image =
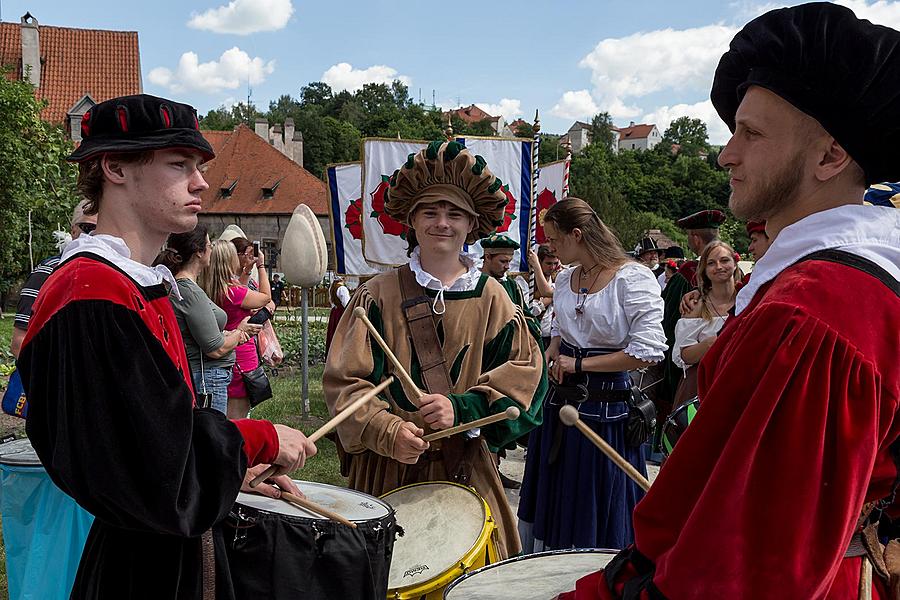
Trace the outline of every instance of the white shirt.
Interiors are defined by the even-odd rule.
[[[440,279],[425,271],[421,264],[420,255],[420,247],[416,247],[410,258],[409,266],[416,278],[417,283],[427,289],[437,290],[438,292],[432,307],[436,314],[443,314],[445,310],[443,295],[444,291],[472,291],[476,288],[482,273],[475,265],[475,261],[466,252],[460,252],[459,256],[462,263],[467,267],[467,271],[447,287]]]
[[[113,264],[127,274],[140,285],[146,287],[160,284],[164,281],[170,284],[170,294],[174,295],[178,300],[182,299],[175,278],[169,269],[163,265],[151,267],[130,259],[130,251],[122,238],[104,234],[83,234],[67,244],[60,259],[61,263],[77,253],[87,252],[97,255]]]
[[[657,281],[662,292],[664,290],[668,282],[666,275],[665,270],[658,276]]]
[[[646,266],[633,262],[623,264],[605,287],[597,292],[585,295],[571,291],[570,280],[575,268],[564,269],[557,277],[554,294],[554,319],[551,333],[572,345],[582,348],[600,348],[623,349],[626,354],[643,361],[656,362],[662,360],[667,346],[662,324],[664,306],[655,276]],[[583,299],[583,314],[577,314],[576,307]]]
[[[900,210],[888,207],[856,205],[846,205],[810,215],[782,229],[762,258],[756,262],[749,283],[741,289],[736,298],[735,314],[740,314],[749,304],[760,287],[776,278],[780,273],[803,257],[813,252],[826,249],[839,249],[870,260],[885,269],[896,279],[900,280]]]
[[[342,285],[337,288],[336,295],[338,300],[342,308],[346,308],[350,301],[351,295],[346,285]]]
[[[717,316],[710,320],[692,317],[682,317],[677,321],[675,331],[675,340],[672,353],[672,362],[686,371],[692,365],[685,363],[680,352],[683,348],[697,344],[702,341],[718,334],[726,320],[726,316]]]

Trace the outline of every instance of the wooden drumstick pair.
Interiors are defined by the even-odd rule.
[[[380,346],[395,369],[397,375],[406,385],[416,393],[416,399],[420,400],[424,393],[415,383],[380,334],[368,318],[364,307],[356,307],[352,314],[364,324],[375,341]],[[422,439],[429,442],[505,420],[513,420],[518,418],[521,412],[515,407],[509,407],[502,413],[497,414],[426,435]]]
[[[561,408],[559,412],[560,419],[566,426],[574,426],[591,441],[611,460],[619,467],[636,483],[645,491],[649,490],[650,482],[630,463],[614,449],[598,434],[594,431],[586,424],[580,420],[578,411],[576,407],[571,405],[566,405]]]

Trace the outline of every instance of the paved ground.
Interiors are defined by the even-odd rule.
[[[521,482],[524,471],[525,450],[521,448],[517,448],[513,451],[507,451],[507,458],[502,461],[500,467],[502,472],[513,479]],[[519,502],[519,490],[507,490],[505,492],[514,512],[516,512]],[[648,465],[648,477],[651,483],[654,481],[659,471],[659,467],[654,465]]]

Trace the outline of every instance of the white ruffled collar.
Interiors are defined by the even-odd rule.
[[[169,269],[163,265],[151,267],[130,259],[131,252],[122,238],[105,234],[97,234],[87,235],[83,234],[66,245],[59,262],[63,262],[74,255],[85,252],[95,254],[113,264],[124,272],[140,285],[146,287],[168,282],[171,292],[178,300],[182,299],[175,278]]]
[[[888,207],[856,205],[846,205],[812,214],[784,228],[778,235],[763,257],[755,264],[748,284],[741,289],[736,299],[735,314],[740,314],[750,303],[760,287],[773,280],[784,270],[805,256],[813,252],[826,249],[840,249],[871,260],[886,270],[895,278],[900,279],[900,210]]]
[[[432,308],[436,314],[444,314],[446,307],[444,301],[444,291],[457,292],[472,291],[476,288],[482,273],[476,266],[474,261],[466,252],[459,252],[460,261],[467,267],[467,271],[448,286],[445,286],[441,280],[423,269],[420,259],[420,248],[416,247],[411,255],[409,266],[416,278],[417,283],[427,289],[438,290]]]

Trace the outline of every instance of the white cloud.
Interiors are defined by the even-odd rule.
[[[286,26],[294,10],[291,0],[233,0],[226,5],[210,9],[202,13],[193,12],[187,26],[197,29],[212,31],[216,33],[246,35],[259,32],[280,30]]]
[[[346,62],[334,65],[324,72],[320,80],[328,84],[335,92],[346,90],[354,92],[362,88],[367,83],[388,84],[397,79],[409,87],[412,79],[403,75],[398,75],[396,69],[383,65],[375,65],[365,69],[354,69],[352,65]]]
[[[507,122],[511,122],[523,114],[521,107],[521,101],[517,99],[502,98],[497,104],[481,103],[474,103],[480,108],[492,116],[502,115]]]
[[[642,123],[655,123],[661,134],[665,132],[671,122],[680,117],[686,116],[700,119],[706,124],[710,143],[716,145],[722,145],[727,142],[731,134],[728,128],[718,115],[709,99],[695,104],[678,104],[671,106],[662,106],[647,114],[642,117]]]
[[[186,52],[181,56],[178,65],[174,71],[164,67],[158,67],[151,70],[148,75],[149,82],[174,92],[195,91],[215,93],[228,89],[235,89],[248,85],[257,85],[265,81],[266,77],[274,72],[275,60],[267,61],[259,57],[250,58],[248,54],[237,47],[233,47],[222,54],[218,60],[200,63],[197,54],[193,52]]]
[[[860,18],[869,20],[876,24],[883,25],[897,29],[900,29],[900,2],[880,0],[871,3],[865,0],[836,0],[836,4],[850,8]]]
[[[572,119],[583,119],[590,118],[600,110],[588,90],[566,91],[558,102],[550,111],[552,115],[563,118]]]

